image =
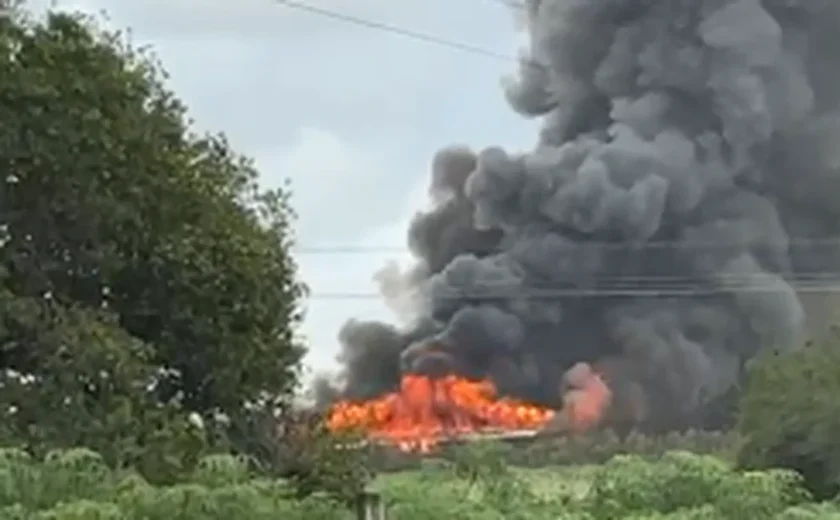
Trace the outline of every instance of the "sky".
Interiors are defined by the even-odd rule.
[[[478,148],[493,145],[522,150],[535,140],[534,122],[522,119],[506,105],[500,83],[502,77],[515,71],[517,63],[438,46],[292,9],[275,0],[242,0],[235,4],[202,0],[61,0],[48,2],[61,9],[81,10],[101,17],[111,28],[129,29],[136,45],[150,45],[171,76],[170,86],[187,105],[199,129],[224,132],[236,150],[255,159],[264,187],[279,187],[285,179],[291,180],[298,246],[296,253],[303,281],[311,288],[302,331],[310,350],[306,360],[310,373],[336,369],[337,331],[348,318],[396,320],[378,297],[373,275],[388,261],[406,262],[405,231],[410,217],[425,205],[428,166],[436,149],[455,143]],[[504,56],[516,56],[521,40],[511,10],[500,0],[302,0],[314,6],[467,44]],[[48,0],[29,0],[29,10],[44,10]],[[363,294],[363,298],[336,298],[336,294]]]

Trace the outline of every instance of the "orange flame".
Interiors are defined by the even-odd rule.
[[[570,384],[571,388],[564,396],[563,414],[565,415],[571,430],[575,432],[585,432],[593,429],[601,425],[612,401],[612,392],[600,374],[592,369],[588,364],[581,363],[572,368],[567,374],[567,380]]]
[[[367,434],[370,439],[382,441],[395,445],[406,451],[428,451],[448,437],[491,430],[515,430],[529,428],[540,428],[553,418],[555,411],[507,398],[497,398],[496,387],[488,380],[474,381],[452,375],[437,379],[415,374],[403,375],[400,390],[369,401],[358,403],[343,401],[334,405],[328,417],[327,426],[333,432],[359,430]]]

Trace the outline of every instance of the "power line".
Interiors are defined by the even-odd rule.
[[[514,0],[495,0],[495,2],[509,8],[520,10],[525,9],[526,5],[524,0],[520,1]]]
[[[435,300],[464,300],[477,302],[486,301],[515,300],[523,301],[532,300],[553,300],[572,297],[578,298],[587,297],[655,297],[712,296],[725,294],[764,293],[779,293],[779,289],[760,287],[744,287],[742,288],[672,289],[597,289],[588,290],[580,289],[559,290],[540,292],[527,292],[505,295],[466,295],[436,296]],[[361,292],[357,293],[345,292],[334,293],[316,293],[308,296],[307,300],[358,300],[383,299],[381,294]],[[797,293],[804,293],[831,294],[840,293],[840,282],[832,285],[808,286],[792,286]]]
[[[339,12],[326,8],[316,6],[296,0],[275,0],[278,5],[291,9],[306,12],[320,16],[370,29],[377,30],[412,39],[425,43],[437,45],[488,58],[506,61],[521,62],[523,61],[513,56],[497,52],[481,47],[425,33],[372,20],[357,16]],[[527,62],[533,66],[540,66],[535,63]]]
[[[659,283],[674,287],[688,284],[692,285],[712,283],[719,284],[773,282],[780,279],[790,283],[814,282],[812,283],[840,282],[840,271],[824,271],[822,272],[811,272],[793,273],[786,276],[777,273],[763,272],[756,274],[733,274],[727,273],[704,275],[619,275],[582,275],[578,278],[586,280],[577,284],[597,285],[601,287],[608,283],[612,286],[648,284]],[[512,283],[484,283],[475,285],[481,290],[481,294],[487,294],[487,291],[497,288],[508,290]],[[552,286],[564,287],[573,284],[571,282],[539,284],[545,289],[552,290]],[[535,285],[532,281],[524,285]]]
[[[742,245],[718,241],[653,241],[636,244],[617,242],[604,242],[570,241],[571,247],[578,246],[582,249],[591,250],[624,250],[628,251],[674,249],[693,250],[701,248],[724,250],[731,247],[738,247]],[[409,246],[375,246],[353,245],[336,245],[332,246],[301,246],[295,247],[291,250],[297,254],[367,254],[390,253],[405,253],[410,251]],[[748,247],[767,248],[834,246],[840,247],[840,237],[831,237],[818,239],[806,238],[795,238],[782,243],[763,242],[757,241],[751,244],[744,244]],[[501,248],[490,252],[504,252],[508,249]]]
[[[540,300],[552,300],[573,297],[656,297],[679,296],[709,296],[741,293],[780,293],[788,287],[799,293],[840,293],[840,273],[814,273],[782,279],[784,285],[763,282],[775,282],[780,280],[772,274],[750,276],[730,275],[703,279],[686,277],[682,280],[659,280],[655,277],[605,285],[596,279],[586,287],[531,287],[512,290],[508,287],[488,285],[463,291],[448,289],[422,295],[436,301],[456,300],[461,301]],[[383,295],[375,292],[317,292],[309,295],[308,299],[321,300],[327,299],[342,300],[383,299]],[[405,294],[406,297],[421,296],[417,290],[414,294]],[[667,282],[658,284],[641,282],[653,282],[658,281]]]

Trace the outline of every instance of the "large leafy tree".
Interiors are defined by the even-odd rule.
[[[750,368],[747,388],[741,400],[738,429],[744,440],[738,454],[739,463],[744,467],[762,469],[780,467],[796,470],[803,476],[807,487],[818,499],[833,498],[840,490],[840,400],[837,396],[840,392],[840,329],[833,328],[827,335],[808,345],[791,353],[770,353],[756,360]]]
[[[290,253],[292,215],[286,191],[262,191],[257,185],[252,163],[233,152],[223,137],[191,133],[183,104],[163,86],[164,75],[156,63],[117,34],[107,33],[82,16],[53,13],[41,20],[0,19],[0,344],[0,430],[6,436],[44,446],[89,443],[104,446],[123,438],[128,446],[162,439],[166,426],[188,411],[208,416],[222,411],[235,421],[246,407],[293,392],[303,351],[294,338],[302,291]]]

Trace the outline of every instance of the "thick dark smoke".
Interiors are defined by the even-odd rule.
[[[704,409],[737,385],[745,361],[762,348],[791,348],[801,340],[812,291],[830,282],[839,262],[840,173],[840,3],[836,0],[527,0],[531,54],[506,96],[511,106],[526,117],[541,117],[545,124],[533,151],[518,156],[493,147],[476,153],[457,147],[443,149],[433,160],[430,193],[436,208],[417,216],[407,234],[419,267],[401,278],[385,277],[388,294],[411,292],[416,312],[411,326],[403,329],[380,323],[350,322],[341,333],[344,396],[365,399],[394,388],[402,372],[453,370],[469,375],[492,377],[503,392],[546,403],[557,403],[563,372],[578,361],[594,362],[605,371],[621,404],[623,388],[643,388],[652,421],[702,421]]]

